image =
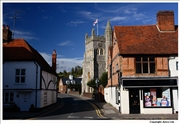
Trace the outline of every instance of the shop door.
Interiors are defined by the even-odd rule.
[[[140,103],[139,96],[139,89],[129,89],[129,100],[130,104],[129,102],[130,108],[130,114],[140,114],[140,105],[139,101]]]

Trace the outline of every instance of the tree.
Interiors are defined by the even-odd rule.
[[[95,79],[90,79],[92,80],[89,80],[87,84],[88,86],[94,88],[92,89],[96,89],[96,86]]]
[[[103,85],[101,86],[106,87],[108,80],[108,72],[104,72],[104,74],[103,72],[99,80],[99,85]]]

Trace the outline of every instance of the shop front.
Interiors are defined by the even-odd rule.
[[[173,89],[176,88],[177,88],[177,79],[167,78],[157,78],[155,79],[122,79],[122,84],[123,90],[127,91],[129,95],[126,96],[128,97],[127,99],[129,102],[129,108],[127,108],[129,112],[129,114],[173,114],[174,112],[174,102],[178,103],[177,99],[173,99]]]

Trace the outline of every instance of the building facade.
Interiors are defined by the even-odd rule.
[[[175,103],[178,103],[177,94],[178,86],[178,82],[177,77],[170,76],[169,57],[178,57],[178,26],[174,24],[174,11],[159,11],[156,16],[157,18],[157,24],[153,25],[135,26],[116,26],[114,27],[112,44],[109,48],[108,71],[108,84],[104,91],[105,97],[106,102],[110,103],[123,114],[132,114],[136,113],[141,114],[172,114],[177,107],[175,107]]]
[[[14,104],[18,107],[20,111],[28,111],[44,107],[52,104],[57,102],[57,86],[58,76],[56,73],[56,52],[54,49],[52,56],[52,67],[48,64],[42,56],[30,45],[23,39],[12,39],[12,34],[8,26],[3,26],[3,108],[6,108],[12,104]]]
[[[112,29],[110,23],[110,21],[108,21],[106,27],[104,36],[96,36],[95,33],[94,29],[92,29],[91,36],[88,36],[88,34],[85,35],[85,49],[83,65],[83,69],[82,84],[82,93],[85,92],[93,92],[93,89],[87,86],[87,82],[92,79],[99,79],[101,76],[103,72],[107,72],[107,68],[108,52],[108,48],[110,44],[111,46],[112,36]]]

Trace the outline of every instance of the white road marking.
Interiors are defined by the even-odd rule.
[[[95,117],[86,117],[86,116],[83,118],[91,118],[91,119]]]
[[[68,118],[81,118],[78,116],[68,116]]]

